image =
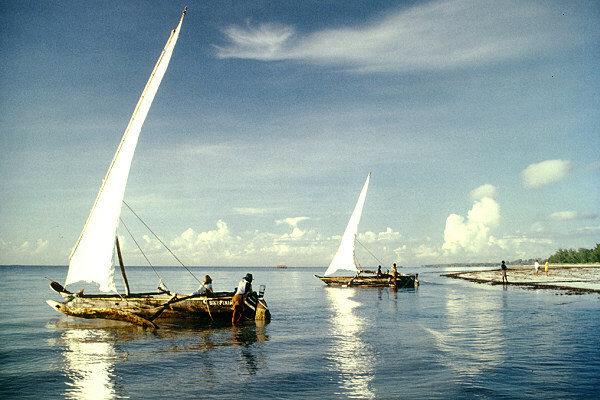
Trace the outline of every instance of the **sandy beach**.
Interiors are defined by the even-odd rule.
[[[534,266],[509,266],[507,273],[508,283],[510,285],[522,286],[535,289],[552,289],[565,291],[570,294],[595,293],[600,293],[600,265],[596,264],[592,265],[550,265],[549,269],[548,276],[545,275],[544,266],[541,263],[538,275],[536,277]],[[500,268],[496,269],[446,274],[442,276],[467,280],[480,283],[497,284],[502,284],[502,277]]]

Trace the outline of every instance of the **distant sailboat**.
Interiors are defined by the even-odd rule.
[[[183,12],[177,27],[172,32],[154,68],[139,100],[108,170],[87,221],[71,255],[65,286],[82,281],[97,283],[101,291],[114,293],[96,295],[74,294],[56,282],[51,282],[51,288],[60,293],[66,300],[61,303],[50,300],[46,302],[53,308],[65,314],[85,318],[100,318],[121,320],[148,327],[157,327],[153,321],[158,317],[180,319],[197,318],[211,321],[217,319],[232,319],[232,293],[221,292],[209,297],[203,294],[186,296],[161,290],[155,293],[143,293],[131,294],[122,263],[121,254],[116,233],[126,185],[132,160],[142,126],[167,68],[176,43],[187,7]],[[253,319],[268,319],[270,314],[261,294],[252,293],[247,300],[247,309],[251,310],[247,316]],[[126,295],[118,295],[114,281],[114,270],[113,259],[116,247],[125,284]]]
[[[389,286],[397,288],[414,287],[418,284],[418,275],[394,273],[390,274],[382,274],[378,276],[376,272],[363,270],[356,265],[355,247],[356,237],[370,179],[371,173],[369,173],[364,184],[353,212],[341,240],[339,247],[324,276],[314,276],[328,285],[335,286]],[[332,276],[336,271],[345,270],[353,272],[355,276]]]

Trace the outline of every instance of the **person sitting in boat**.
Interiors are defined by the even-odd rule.
[[[396,277],[397,275],[397,270],[396,263],[394,263],[391,270],[393,276]]]
[[[380,278],[382,276],[381,265],[378,266],[377,274],[377,278]]]
[[[193,294],[196,295],[208,295],[206,296],[213,294],[212,284],[212,280],[210,276],[206,275],[204,279],[204,281],[200,286]]]
[[[244,305],[244,298],[252,292],[252,274],[248,273],[239,283],[234,294],[232,301],[233,308],[232,325],[240,325],[243,319]]]

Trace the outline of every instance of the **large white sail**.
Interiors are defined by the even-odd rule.
[[[355,240],[356,238],[358,225],[360,220],[371,173],[369,173],[359,196],[357,203],[346,228],[339,247],[324,276],[329,276],[338,270],[349,270],[355,272],[359,272],[354,261],[355,247]]]
[[[70,257],[70,263],[65,285],[80,281],[94,282],[100,284],[100,291],[112,291],[116,290],[113,278],[114,273],[113,256],[115,244],[116,232],[126,185],[133,156],[137,143],[140,131],[162,79],[165,73],[178,37],[181,25],[186,11],[184,10],[178,25],[172,32],[157,62],[138,102],[104,180],[87,221]]]

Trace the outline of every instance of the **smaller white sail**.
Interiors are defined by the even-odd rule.
[[[371,174],[370,172],[367,177],[353,212],[346,228],[339,247],[324,276],[329,276],[339,270],[347,270],[355,272],[359,272],[354,261],[355,247],[355,240],[356,238],[358,225],[360,220],[368,186]]]

